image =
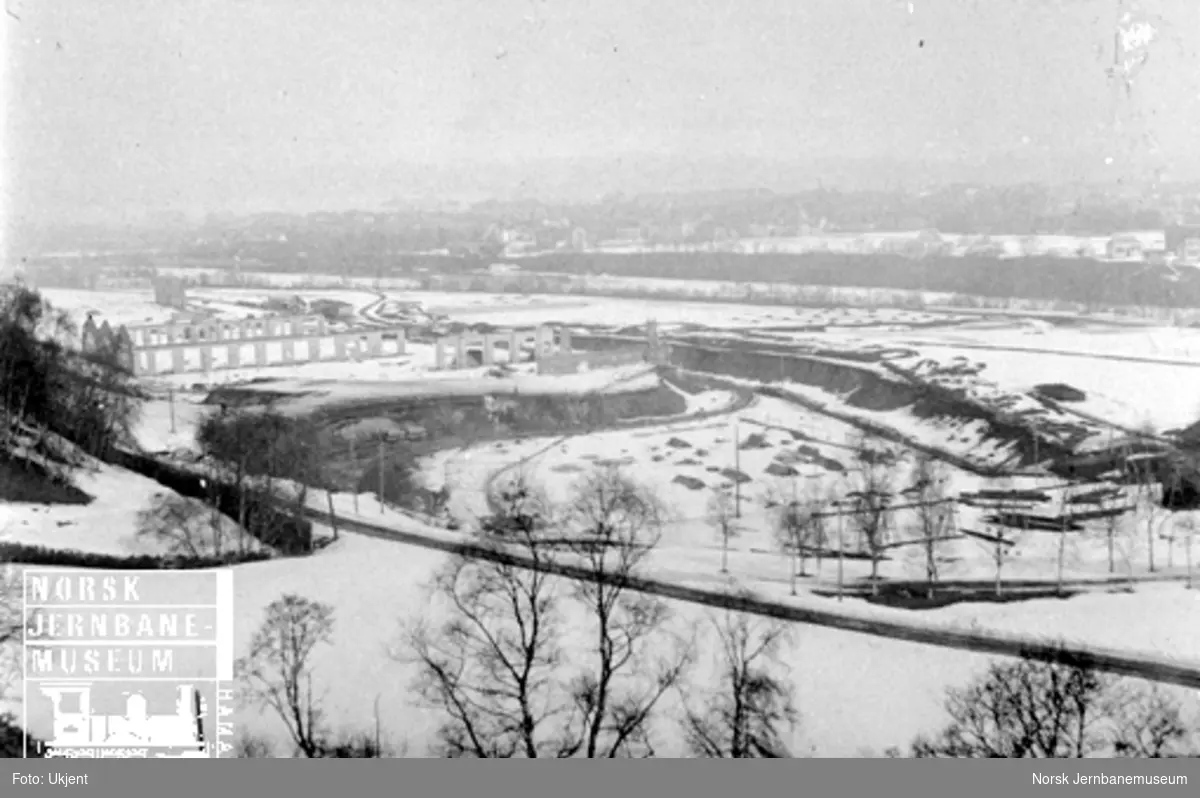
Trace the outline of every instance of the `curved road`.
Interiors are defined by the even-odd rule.
[[[533,559],[500,547],[446,539],[382,526],[339,516],[337,522],[340,528],[368,536],[447,552],[457,555],[540,571],[575,580],[623,585],[637,591],[694,604],[921,644],[996,655],[1027,658],[1042,661],[1085,665],[1101,671],[1200,690],[1200,662],[1178,662],[1168,658],[1081,645],[1051,643],[1039,638],[985,631],[966,631],[928,627],[856,616],[845,612],[788,605],[748,595],[737,595],[685,586],[647,577],[620,577],[610,574],[597,574],[583,567],[567,563]],[[308,508],[305,513],[316,522],[329,524],[331,520],[327,513]]]

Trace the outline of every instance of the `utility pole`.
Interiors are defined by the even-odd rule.
[[[741,491],[740,452],[738,418],[735,416],[733,420],[733,440],[735,459],[735,476],[734,480],[735,490],[735,517],[741,519]]]
[[[349,437],[349,452],[352,468],[354,473],[358,475],[355,442],[355,436]],[[353,486],[353,495],[354,511],[357,516],[359,513],[359,487],[357,479]]]
[[[838,524],[838,584],[837,599],[840,603],[843,599],[844,569],[844,541],[843,537],[844,519],[841,510],[841,502],[839,501],[834,503],[838,510],[837,512]]]
[[[385,438],[381,436],[379,442],[379,494],[380,516],[384,515],[385,511],[384,498],[384,469],[385,447]]]
[[[381,758],[381,750],[379,708],[380,694],[377,694],[374,703],[375,735],[375,758]]]
[[[176,422],[174,396],[174,391],[173,386],[169,386],[168,389],[170,423],[170,429],[172,434],[176,434]]]

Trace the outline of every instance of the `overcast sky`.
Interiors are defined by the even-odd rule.
[[[1137,141],[1155,141],[1157,159],[1179,171],[1197,171],[1200,102],[1200,0],[1143,0],[1146,10],[1161,13],[1163,32],[1125,110],[1140,114],[1141,126],[1114,132],[1115,99],[1103,70],[1111,60],[1117,0],[532,0],[7,0],[5,63],[5,186],[9,212],[38,217],[152,208],[215,209],[321,202],[337,205],[400,191],[388,179],[405,165],[490,164],[587,157],[767,158],[785,161],[838,157],[962,160],[961,178],[972,179],[972,162],[1036,154],[1050,164],[1083,160],[1104,176],[1104,152]]]

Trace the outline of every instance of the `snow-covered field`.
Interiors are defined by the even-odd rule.
[[[235,567],[237,653],[244,653],[266,605],[288,591],[331,604],[335,613],[335,644],[317,654],[315,691],[321,695],[332,727],[365,729],[372,721],[372,705],[378,695],[382,732],[394,743],[408,742],[410,753],[420,755],[431,740],[435,717],[412,704],[412,670],[393,656],[402,620],[435,615],[421,588],[445,560],[439,552],[343,533],[341,541],[313,556]],[[941,701],[944,688],[964,683],[985,668],[987,657],[815,627],[796,626],[786,656],[804,720],[792,741],[795,750],[821,756],[852,756],[908,743],[917,733],[933,731],[942,721]],[[1133,595],[1099,595],[998,606],[961,606],[918,614],[848,600],[842,607],[851,614],[959,629],[981,628],[1087,642],[1189,661],[1200,659],[1200,604],[1178,585],[1140,585]],[[701,508],[660,464],[638,460],[674,437],[695,442],[682,456],[707,443],[716,461],[732,460],[732,425],[691,421],[652,429],[574,438],[566,453],[542,439],[449,453],[428,468],[453,482],[461,498],[479,505],[489,475],[540,449],[547,453],[533,462],[534,473],[567,477],[553,488],[559,496],[578,472],[555,472],[553,467],[594,455],[635,456],[631,472],[685,514]],[[9,540],[31,536],[55,546],[123,552],[133,528],[137,505],[158,487],[114,470],[80,486],[112,498],[91,508],[22,508],[9,518],[30,531],[9,534]],[[776,600],[829,607],[832,600],[811,597],[803,579],[801,597],[789,597],[786,559],[776,553],[762,527],[766,510],[756,503],[745,519],[746,533],[733,542],[729,581]],[[650,562],[654,576],[691,585],[717,589],[728,581],[718,573],[720,552],[714,529],[702,519],[668,524],[661,549]],[[833,459],[850,431],[819,417],[808,417],[764,399],[744,412],[738,431],[741,438],[764,429],[752,421],[802,430],[816,441],[801,441]],[[441,538],[459,534],[432,529],[392,510],[380,511],[371,497],[337,496],[337,512]],[[283,745],[285,737],[279,720],[254,708],[243,708],[233,717],[242,729],[265,734]],[[754,475],[793,436],[767,430],[773,449],[743,450],[741,467]],[[704,635],[705,609],[674,603],[676,630]],[[667,724],[659,729],[665,754],[679,738]],[[757,480],[744,494],[755,503],[771,483]],[[162,426],[160,409],[145,415],[145,427]],[[31,731],[45,733],[48,718],[30,717]],[[691,677],[701,686],[710,676],[703,663]],[[834,565],[826,561],[822,577],[827,585],[833,580]],[[848,565],[848,579],[862,574],[862,564]],[[97,534],[82,538],[84,517]],[[315,494],[309,502],[323,509],[326,497]],[[712,643],[700,636],[700,651],[712,652]]]
[[[656,558],[664,571],[688,580],[717,574],[721,565],[721,541],[708,504],[716,490],[731,491],[736,471],[741,473],[741,516],[736,537],[729,544],[729,571],[755,590],[789,587],[788,562],[781,554],[776,531],[779,503],[816,501],[854,489],[850,446],[857,432],[850,426],[773,399],[762,398],[738,414],[737,439],[742,445],[735,452],[735,426],[730,418],[674,423],[646,429],[491,443],[441,452],[424,461],[423,470],[428,488],[451,487],[450,513],[468,526],[488,512],[487,491],[521,477],[540,487],[559,507],[569,504],[575,485],[597,467],[615,466],[647,488],[663,503],[668,518]],[[1004,567],[1005,578],[1053,580],[1057,572],[1057,536],[1042,532],[1005,531],[1016,542]],[[988,580],[995,575],[994,548],[983,540],[963,539],[942,545],[942,578]],[[1107,536],[1098,521],[1084,533],[1070,536],[1064,555],[1064,578],[1099,578],[1107,576]],[[1128,522],[1121,529],[1115,558],[1120,574],[1148,575],[1147,543]],[[1155,538],[1157,573],[1182,573],[1186,563],[1185,513],[1172,516],[1177,539]],[[888,578],[923,579],[925,562],[918,546],[891,551],[879,571]],[[956,495],[990,487],[980,477],[955,469],[946,469],[946,494]],[[912,540],[919,536],[919,519],[912,509],[892,513],[893,541]],[[958,528],[986,532],[982,511],[961,505],[954,518]],[[852,522],[830,519],[827,532],[833,548],[839,528],[848,549],[856,548]],[[1045,489],[1059,482],[1051,478],[1014,478],[1008,486],[1014,489]],[[896,464],[895,491],[912,484],[912,458]],[[870,569],[866,561],[846,561],[847,580],[865,577]],[[1050,488],[1052,513],[1063,492]],[[820,580],[827,588],[836,575],[827,569]],[[1163,517],[1157,520],[1164,535],[1173,527]],[[1192,546],[1200,558],[1200,533]],[[1200,527],[1200,515],[1190,519]]]
[[[1105,360],[1076,356],[923,346],[919,356],[947,363],[962,355],[985,366],[979,377],[1010,393],[1026,393],[1038,384],[1063,383],[1086,392],[1085,401],[1068,403],[1067,406],[1130,428],[1139,428],[1147,424],[1158,430],[1186,427],[1200,419],[1200,359],[1193,366],[1139,362]]]
[[[327,603],[334,608],[335,630],[333,644],[315,654],[314,694],[323,696],[328,722],[335,728],[368,729],[377,696],[382,733],[393,743],[408,742],[410,755],[421,755],[432,737],[435,717],[412,703],[412,668],[394,658],[402,621],[434,615],[422,587],[446,559],[441,553],[348,534],[316,557],[265,562],[235,568],[235,646],[243,654],[267,604],[287,592]],[[943,721],[941,702],[945,687],[965,683],[987,665],[987,657],[821,628],[797,626],[785,655],[803,719],[792,742],[797,751],[822,756],[853,756],[894,745],[905,746],[915,734],[934,730]],[[1200,601],[1177,587],[1143,588],[1131,596],[1084,596],[1065,601],[1036,601],[1001,607],[961,607],[931,613],[929,621],[961,628],[979,627],[1037,633],[1052,639],[1078,639],[1082,628],[1097,642],[1194,661],[1200,654],[1200,637],[1190,633],[1200,619]],[[247,706],[233,716],[240,729],[266,734],[281,744],[286,740],[281,723],[269,714]],[[673,602],[675,630],[703,635],[706,610]],[[679,753],[670,725],[659,728],[666,753]],[[31,731],[46,734],[48,717],[30,717]],[[703,663],[691,676],[702,687],[711,675]],[[870,616],[910,616],[860,605]],[[713,644],[699,635],[699,650],[711,653]],[[580,651],[563,661],[580,663]],[[1109,619],[1105,624],[1094,624],[1096,617]]]
[[[820,573],[800,580],[800,596],[790,597],[790,568],[771,531],[775,511],[767,501],[844,485],[853,427],[780,400],[761,397],[733,420],[673,421],[653,427],[580,436],[502,441],[439,453],[422,465],[428,486],[451,485],[451,513],[469,521],[486,512],[486,492],[496,472],[524,473],[565,503],[575,482],[596,465],[617,464],[661,498],[671,514],[651,566],[656,577],[705,588],[739,586],[778,601],[829,608],[834,600],[813,596],[811,588],[836,583],[836,566],[826,560]],[[692,325],[742,329],[770,325],[833,325],[828,333],[805,333],[803,341],[847,346],[912,345],[922,358],[949,361],[958,356],[986,365],[979,377],[1017,394],[1041,382],[1064,382],[1089,392],[1079,409],[1131,426],[1147,417],[1162,428],[1190,423],[1200,414],[1200,368],[1015,351],[1028,348],[1200,360],[1200,331],[1069,329],[1022,321],[915,330],[908,327],[939,315],[900,311],[830,310],[560,297],[527,298],[464,294],[409,294],[389,289],[396,298],[416,298],[463,321],[516,325],[553,321],[573,323]],[[335,645],[318,654],[316,691],[323,692],[331,725],[367,728],[377,693],[383,733],[396,744],[406,739],[418,756],[432,737],[432,715],[411,705],[411,669],[390,654],[402,620],[433,613],[421,587],[446,559],[440,552],[343,533],[340,541],[312,556],[234,567],[237,596],[236,645],[242,655],[267,603],[291,591],[335,607]],[[793,747],[820,756],[850,756],[906,743],[940,724],[943,690],[966,681],[989,661],[984,656],[799,625],[787,657],[804,720]],[[1131,594],[1088,594],[1065,600],[963,605],[917,613],[848,600],[841,605],[849,613],[959,629],[978,628],[1040,635],[1200,662],[1200,600],[1179,584],[1143,584]],[[407,358],[226,372],[222,379],[281,378],[260,388],[297,392],[294,409],[310,409],[325,402],[461,393],[570,393],[651,388],[659,379],[642,366],[561,377],[526,374],[484,379],[485,370],[433,373],[431,347],[411,346]],[[80,475],[78,487],[97,498],[88,506],[0,505],[0,539],[114,554],[151,552],[153,543],[137,536],[138,515],[164,488],[136,475],[103,466]],[[152,452],[188,448],[205,408],[181,393],[172,404],[160,398],[146,404],[134,434]],[[730,542],[729,576],[720,575],[721,543],[708,512],[708,496],[730,480],[719,471],[736,467],[747,476],[738,536]],[[148,295],[51,291],[47,298],[68,310],[104,309],[110,322],[140,323],[159,309]],[[1006,578],[1052,579],[1058,554],[1055,536],[1030,531],[1019,536],[1004,570]],[[936,430],[904,412],[871,415],[914,437],[987,458],[989,442],[971,438],[972,429]],[[989,579],[994,572],[991,546],[964,539],[944,544],[942,578]],[[435,536],[466,534],[430,528],[367,497],[336,496],[337,513]],[[1068,577],[1107,576],[1107,546],[1101,530],[1092,528],[1071,541],[1063,571]],[[1146,575],[1145,535],[1124,534],[1120,544],[1118,574]],[[880,569],[888,577],[921,578],[920,552],[900,549]],[[278,720],[248,707],[234,717],[243,728],[284,740]],[[1182,571],[1185,541],[1156,540],[1158,570]],[[729,392],[713,391],[689,398],[689,412],[718,409],[730,402]],[[675,603],[678,630],[702,629],[705,610]],[[977,477],[951,469],[950,493],[982,488]],[[809,386],[786,386],[844,410],[840,397]],[[866,575],[869,563],[846,561],[847,581]],[[978,514],[964,507],[958,526],[978,529]],[[34,716],[30,728],[45,734],[49,718]],[[761,436],[763,446],[734,449],[752,435]],[[179,375],[175,385],[201,381],[203,375]],[[205,297],[221,302],[226,292],[204,289]],[[326,496],[309,496],[313,507],[325,508]],[[1035,487],[1038,480],[1014,480],[1012,487]],[[867,321],[892,327],[878,331],[860,326]],[[903,530],[914,522],[900,513],[896,523]],[[679,476],[704,483],[693,490]],[[1173,520],[1180,531],[1187,519],[1180,513]]]
[[[559,295],[534,295],[416,292],[387,291],[389,297],[422,302],[429,311],[465,321],[517,326],[556,322],[567,324],[640,325],[655,319],[664,330],[672,325],[704,325],[726,328],[740,328],[764,325],[824,325],[903,324],[955,321],[956,317],[948,314],[885,308],[873,309],[842,307],[820,308],[786,307],[714,302],[693,303],[665,300],[621,299],[598,297],[567,297]]]
[[[39,291],[55,308],[67,312],[76,324],[82,324],[90,313],[98,324],[108,321],[112,326],[166,323],[175,315],[175,310],[155,304],[152,291],[124,291],[102,292],[54,288],[44,288]]]
[[[48,505],[17,503],[0,503],[0,541],[118,556],[182,553],[214,554],[215,541],[219,538],[227,549],[241,539],[251,551],[262,546],[250,535],[241,535],[237,524],[225,516],[214,513],[203,503],[178,496],[158,483],[140,475],[100,463],[91,463],[93,468],[77,473],[74,484],[94,499],[87,505]],[[156,501],[168,497],[177,503],[155,523],[147,516],[144,524],[139,515],[154,509]],[[181,548],[176,544],[185,537],[188,542]]]

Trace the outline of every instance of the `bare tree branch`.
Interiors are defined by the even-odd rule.
[[[719,685],[696,699],[684,696],[685,711],[683,729],[689,748],[694,755],[706,758],[780,758],[791,756],[783,739],[783,729],[794,730],[798,717],[781,650],[787,641],[788,627],[780,622],[757,620],[743,614],[729,612],[710,619],[717,640]]]
[[[329,606],[292,594],[286,594],[267,607],[263,623],[252,639],[249,654],[237,663],[245,699],[274,711],[285,724],[297,749],[311,759],[321,755],[324,731],[319,701],[312,694],[312,653],[319,645],[332,643],[333,613]]]
[[[562,747],[563,686],[558,679],[561,657],[558,641],[562,631],[557,584],[549,575],[537,569],[462,557],[454,559],[434,580],[432,598],[446,605],[446,620],[435,625],[424,619],[408,625],[399,658],[414,663],[419,670],[414,689],[422,702],[443,712],[444,718],[439,731],[439,753],[446,756],[492,758],[557,756]],[[542,494],[522,479],[499,494],[500,512],[483,521],[482,543],[516,548],[534,564],[545,560],[552,552],[544,540],[547,509]]]
[[[639,572],[659,540],[665,513],[653,494],[615,469],[602,469],[588,476],[578,486],[566,520],[578,532],[570,550],[598,578],[574,583],[574,595],[590,616],[595,643],[592,666],[577,676],[573,684],[575,736],[563,749],[567,754],[581,753],[588,758],[654,755],[649,724],[661,699],[680,683],[691,661],[691,647],[672,637],[666,627],[670,617],[669,607],[660,599],[632,590],[627,581]]]

